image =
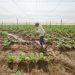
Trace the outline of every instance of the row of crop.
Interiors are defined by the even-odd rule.
[[[0,30],[4,31],[13,32],[17,32],[18,33],[19,32],[27,31],[31,32],[34,28],[35,30],[34,26],[26,25],[1,25],[0,28]]]
[[[56,37],[49,35],[48,34],[45,38],[45,39],[46,44],[50,43],[48,44],[55,42],[56,43],[56,47],[61,48],[75,48],[75,36],[72,37],[72,38],[60,36]],[[5,39],[4,37],[3,44],[4,46],[8,46],[13,42],[11,38],[10,37],[6,37]],[[35,37],[32,38],[37,39]]]
[[[40,53],[34,53],[33,52],[28,55],[23,52],[19,53],[19,55],[15,55],[13,53],[7,53],[5,58],[8,64],[8,67],[11,68],[11,66],[13,67],[16,64],[18,65],[17,69],[12,73],[12,75],[23,75],[20,69],[19,69],[19,65],[22,66],[21,64],[23,64],[24,67],[26,67],[27,70],[29,74],[29,68],[31,67],[29,66],[30,63],[31,65],[34,64],[36,70],[37,68],[36,66],[40,66],[42,64],[43,66],[47,66],[48,62],[51,63],[51,61],[53,62],[54,58],[53,56],[49,55],[49,56],[44,56],[44,54],[40,52]],[[40,65],[38,65],[38,63],[42,63]],[[43,65],[44,63],[47,63],[45,65]],[[24,64],[26,64],[25,66]],[[32,63],[32,64],[31,64]]]
[[[67,48],[70,49],[75,49],[75,41],[72,43],[67,43],[63,40],[62,40],[58,42],[57,45],[58,48],[63,49]]]
[[[43,61],[45,60],[49,61],[54,59],[53,56],[49,55],[50,56],[44,56],[44,54],[42,52],[38,53],[31,53],[30,55],[26,55],[24,52],[22,52],[17,56],[16,56],[11,53],[6,54],[6,61],[9,63],[16,61],[20,62],[31,61]],[[16,60],[16,58],[17,58],[17,59]]]
[[[45,42],[50,44],[51,43],[55,43],[57,45],[55,46],[61,49],[67,48],[71,49],[75,49],[75,35],[74,35],[70,37],[66,37],[59,35],[57,36],[53,36],[49,35],[45,37]]]
[[[33,25],[1,25],[0,28],[0,30],[6,30],[4,31],[14,32],[27,31],[32,32],[34,30],[35,32],[35,26]],[[68,25],[66,26],[61,25],[63,26],[60,25],[46,25],[44,26],[43,26],[46,32],[69,32],[70,31],[75,32],[75,28],[74,30],[75,26],[69,26]]]

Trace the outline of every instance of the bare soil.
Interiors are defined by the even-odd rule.
[[[17,56],[20,54],[18,53],[24,52],[28,54],[28,55],[32,52],[39,52],[40,50],[40,46],[35,43],[34,44],[34,40],[32,40],[32,44],[22,44],[14,43],[8,47],[4,47],[2,41],[3,43],[3,38],[0,34],[0,75],[12,75],[18,70],[20,70],[22,74],[23,75],[75,75],[75,69],[72,68],[67,65],[62,63],[60,60],[56,60],[56,59],[52,61],[47,62],[47,61],[30,62],[19,62],[18,64],[17,59],[16,57],[16,62],[8,64],[6,61],[6,53],[13,53],[13,55]],[[65,58],[65,56],[69,58],[73,63],[74,65],[75,63],[75,50],[73,50],[67,51],[69,50],[63,51],[62,49],[62,52],[56,48],[54,43],[52,44],[47,44],[47,48],[48,52],[51,52],[49,51],[52,47],[53,50],[56,54],[56,56],[60,56],[61,59],[62,57],[61,55],[63,54],[64,56],[64,60]]]

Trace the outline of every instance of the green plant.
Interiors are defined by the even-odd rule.
[[[46,35],[45,40],[46,43],[50,43],[52,39],[52,36],[50,35]]]
[[[11,37],[6,37],[5,39],[4,37],[3,44],[5,46],[9,46],[12,42],[13,41],[9,38]]]
[[[72,38],[75,42],[75,33],[72,34]]]
[[[71,44],[67,41],[66,40],[68,39],[64,39],[64,38],[58,41],[60,42],[57,43],[57,47],[60,48],[64,49],[65,48],[72,48]]]
[[[58,48],[65,48],[65,44],[62,42],[58,42],[57,45]]]
[[[59,40],[57,44],[58,49],[59,48],[63,48],[62,49],[66,47],[66,42],[64,38],[59,38]]]
[[[72,48],[71,44],[66,43],[68,44],[65,45],[65,47],[70,49],[71,48]]]
[[[44,59],[44,55],[41,51],[38,55],[38,60],[43,61]]]
[[[75,48],[75,41],[72,45],[73,48]]]
[[[48,43],[50,43],[52,39],[53,38],[45,38],[45,42]]]
[[[20,61],[25,61],[26,60],[26,56],[25,53],[20,53],[19,57]]]
[[[19,70],[14,74],[17,75],[22,75],[20,71]]]
[[[33,53],[31,53],[30,58],[31,61],[34,61],[35,59],[35,54]]]
[[[54,57],[50,55],[47,57],[46,56],[46,60],[50,61],[55,59],[54,58]]]
[[[7,56],[7,62],[9,63],[13,62],[14,58],[12,55],[13,54],[7,54],[6,58]]]
[[[7,32],[4,32],[0,31],[0,35],[4,37],[5,37],[9,36],[5,33]]]

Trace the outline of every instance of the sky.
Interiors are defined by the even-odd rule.
[[[28,23],[28,21],[35,22],[51,22],[60,23],[61,21],[61,17],[62,19],[62,21],[66,23],[66,22],[70,23],[74,23],[75,21],[75,0],[0,0],[0,21],[1,23],[3,19],[4,22],[16,22],[16,21],[18,17],[18,21],[21,22],[27,21]]]

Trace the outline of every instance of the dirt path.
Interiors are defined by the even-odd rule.
[[[53,57],[54,55],[55,60],[56,60],[63,63],[64,65],[68,66],[74,70],[75,70],[75,60],[71,59],[73,57],[70,57],[64,54],[60,54],[59,50],[58,52],[59,54],[57,56],[56,51],[53,51],[53,49],[49,49],[51,50],[48,50]]]

